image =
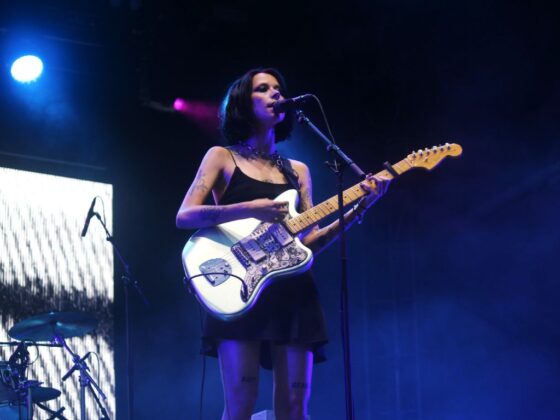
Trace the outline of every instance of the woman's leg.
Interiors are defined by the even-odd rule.
[[[309,346],[291,344],[286,345],[273,345],[273,356],[274,366],[273,370],[274,382],[274,409],[277,420],[305,420],[307,416],[308,404],[311,392],[312,371],[313,363],[313,353]]]
[[[225,405],[222,420],[250,420],[257,397],[258,389],[259,362],[260,350],[260,342],[256,341],[226,340],[221,340],[218,345],[218,354],[224,393],[224,399]]]

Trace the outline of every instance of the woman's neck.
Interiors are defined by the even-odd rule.
[[[273,127],[269,129],[255,130],[255,133],[244,142],[250,147],[255,150],[261,153],[272,154],[276,152],[275,135],[275,131]]]

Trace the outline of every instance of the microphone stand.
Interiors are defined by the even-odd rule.
[[[346,168],[350,168],[358,176],[363,179],[366,175],[345,153],[315,126],[301,110],[297,110],[296,114],[298,122],[306,125],[322,139],[327,145],[327,151],[333,155],[334,161],[326,163],[337,177],[338,207],[338,214],[340,230],[340,256],[341,266],[340,299],[341,335],[342,339],[343,349],[345,384],[346,420],[355,420],[352,394],[350,344],[348,314],[348,265],[346,241],[343,202],[343,173]]]
[[[97,212],[92,213],[100,222],[106,234],[106,240],[111,243],[116,254],[123,267],[124,272],[121,276],[123,286],[125,305],[125,347],[126,369],[126,388],[128,416],[129,420],[133,419],[133,391],[132,387],[133,369],[133,365],[131,355],[131,330],[129,298],[129,287],[132,285],[147,308],[151,305],[142,290],[137,279],[133,278],[130,270],[130,266],[123,257],[112,236],[109,232],[103,220]]]
[[[61,379],[64,383],[75,371],[79,371],[80,397],[80,420],[87,420],[86,405],[86,392],[89,388],[90,393],[101,412],[101,416],[100,420],[109,420],[108,414],[104,406],[101,402],[97,394],[101,396],[104,401],[107,398],[100,387],[89,373],[89,368],[86,361],[92,353],[90,352],[86,353],[86,355],[82,357],[72,351],[62,336],[55,336],[53,339],[54,342],[60,344],[68,351],[72,358],[74,364]]]

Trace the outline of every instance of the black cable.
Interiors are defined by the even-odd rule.
[[[203,420],[203,408],[204,390],[206,370],[206,355],[202,352],[202,371],[201,384],[199,406],[199,420]],[[190,292],[189,285],[189,281],[197,277],[209,275],[224,275],[226,274],[236,278],[243,283],[243,279],[235,274],[219,272],[211,272],[207,273],[202,273],[189,277],[185,277],[183,282],[188,291]],[[201,307],[199,307],[200,321],[200,326],[201,334],[202,336],[203,324],[203,311]],[[228,418],[231,418],[227,404],[227,401],[224,401],[226,411],[228,414]]]
[[[332,132],[327,118],[325,113],[321,102],[318,97],[312,94],[313,99],[317,102],[325,124],[330,137],[334,145],[335,144],[336,144],[334,136]]]
[[[209,272],[205,273],[200,273],[189,277],[185,277],[184,282],[186,287],[188,288],[188,282],[193,279],[201,276],[212,275],[226,275],[237,278],[239,280],[243,282],[244,279],[234,274],[225,272]]]
[[[105,207],[103,199],[101,196],[97,195],[96,198],[99,198],[99,200],[101,203],[102,211],[102,215],[103,221],[106,225],[106,220]]]
[[[203,420],[203,407],[204,393],[204,389],[206,370],[206,355],[202,352],[202,370],[200,390],[199,411],[199,420]],[[200,330],[202,336],[203,324],[203,315],[202,308],[199,307]]]

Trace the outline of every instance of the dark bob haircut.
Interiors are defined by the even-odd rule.
[[[265,73],[274,76],[278,81],[280,85],[280,92],[283,97],[287,97],[285,80],[279,71],[273,68],[257,68],[248,71],[230,86],[222,104],[220,112],[220,129],[223,136],[227,143],[231,145],[240,143],[247,140],[253,133],[255,121],[255,116],[253,111],[251,95],[253,89],[252,82],[253,76],[259,73]],[[279,123],[275,126],[275,137],[277,143],[288,138],[292,131],[294,123],[294,116],[293,112],[286,112],[284,120]]]

